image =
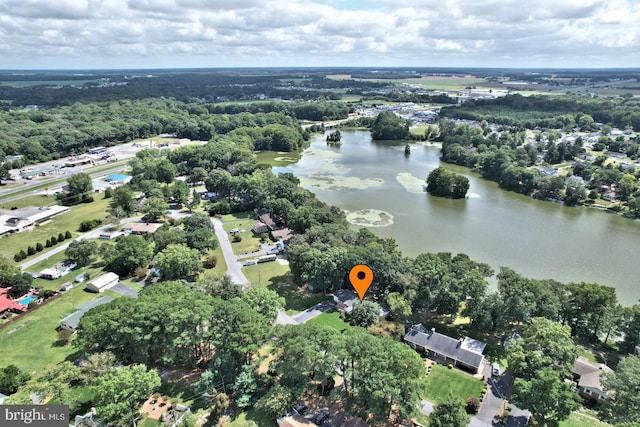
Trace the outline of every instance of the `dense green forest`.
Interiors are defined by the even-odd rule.
[[[604,123],[623,129],[632,128],[636,131],[640,131],[640,101],[636,98],[623,97],[611,99],[592,98],[587,96],[524,96],[516,94],[494,99],[478,100],[468,100],[461,106],[442,108],[441,113],[442,117],[482,121],[520,128],[532,129],[536,128],[559,129],[571,129],[577,127],[587,131],[594,122]]]
[[[186,103],[169,98],[157,98],[132,101],[124,100],[105,103],[77,103],[71,106],[46,109],[0,112],[0,156],[22,154],[27,163],[38,162],[59,158],[74,153],[84,153],[89,147],[108,146],[165,133],[173,134],[177,137],[209,141],[213,136],[227,134],[233,131],[250,139],[255,150],[265,150],[290,151],[298,149],[309,136],[298,124],[296,120],[327,120],[347,117],[352,108],[344,104],[320,101],[301,103],[268,103],[222,106],[198,102]]]

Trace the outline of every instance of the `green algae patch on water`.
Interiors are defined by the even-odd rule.
[[[425,181],[422,179],[414,176],[410,173],[402,172],[396,175],[396,181],[402,185],[408,192],[413,193],[425,193]]]
[[[393,215],[385,211],[374,209],[364,209],[348,213],[346,216],[348,222],[354,225],[369,227],[384,227],[394,224]]]
[[[298,161],[299,159],[294,157],[280,156],[279,157],[275,157],[273,160],[277,162],[283,162],[294,163]]]
[[[360,178],[356,177],[335,175],[317,174],[313,174],[306,177],[300,177],[300,182],[303,187],[310,187],[325,190],[365,190],[385,183],[381,178]]]

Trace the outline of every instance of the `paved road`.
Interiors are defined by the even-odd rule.
[[[210,218],[215,228],[215,232],[228,268],[227,273],[229,275],[233,282],[242,286],[243,290],[245,290],[250,286],[249,282],[242,271],[240,263],[237,260],[236,256],[233,252],[229,237],[223,228],[222,221],[216,218]]]
[[[56,245],[53,249],[47,252],[22,263],[20,267],[22,271],[44,260],[45,260],[58,253],[65,250],[71,242],[67,242],[60,245]],[[111,223],[88,232],[74,239],[73,241],[81,240],[85,238],[97,238],[102,233],[113,227],[112,223]],[[142,218],[139,216],[121,220],[120,224],[124,224],[138,221]]]

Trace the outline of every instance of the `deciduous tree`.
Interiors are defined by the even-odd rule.
[[[102,375],[96,378],[92,387],[94,394],[94,399],[97,415],[104,420],[125,424],[129,424],[140,416],[138,410],[140,402],[150,396],[161,384],[161,378],[155,370],[148,370],[144,364],[136,365],[110,369]]]
[[[176,280],[183,279],[189,281],[195,281],[202,270],[203,269],[199,251],[189,248],[185,245],[181,244],[170,244],[158,254],[155,262],[155,266],[161,273],[161,280]]]
[[[450,393],[444,402],[443,402],[436,405],[429,418],[430,422],[430,426],[437,427],[466,427],[469,421],[469,416],[465,410],[465,403],[459,398]]]
[[[605,390],[608,394],[607,406],[611,419],[615,424],[624,422],[640,424],[640,394],[637,387],[640,383],[640,355],[633,355],[622,359],[616,368],[615,372],[603,374],[602,382]]]
[[[91,262],[91,258],[97,253],[98,249],[98,245],[95,241],[87,239],[83,239],[72,241],[64,252],[66,256],[72,259],[81,267],[87,265]]]
[[[539,425],[552,426],[558,426],[560,421],[567,419],[573,411],[579,407],[579,405],[576,400],[576,395],[571,386],[562,379],[559,372],[555,370],[549,365],[537,371],[533,377],[527,380],[520,378],[516,378],[514,396],[522,408],[529,409],[533,417]]]

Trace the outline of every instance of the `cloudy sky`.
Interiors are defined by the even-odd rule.
[[[0,69],[156,68],[260,66],[436,66],[533,67],[640,67],[640,0],[233,0],[0,0]]]

